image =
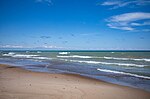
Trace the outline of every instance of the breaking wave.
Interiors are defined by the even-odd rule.
[[[88,56],[81,56],[77,55],[73,55],[71,56],[58,56],[56,57],[65,58],[92,58],[94,57]]]
[[[43,59],[41,60],[48,59],[53,59],[51,58],[46,57],[42,57],[39,55],[34,55],[20,54],[16,54],[12,52],[7,53],[9,54],[3,54],[3,56],[10,56],[16,58],[24,58],[37,59]]]
[[[138,58],[140,59],[134,58],[124,58],[110,57],[105,57],[107,56],[102,57],[90,56],[83,56],[77,55],[63,56],[59,56],[59,55],[56,57],[63,58],[98,58],[112,60],[126,60],[139,61],[143,61],[150,62],[150,59],[144,58]]]
[[[2,56],[12,56],[16,53],[10,52],[7,54],[2,54]]]
[[[139,59],[133,58],[122,58],[110,57],[104,57],[106,56],[100,58],[108,59],[121,60],[128,60],[141,61],[146,61],[150,62],[150,59],[143,58]]]
[[[125,72],[117,71],[112,70],[104,69],[97,68],[98,71],[106,72],[120,74],[127,75],[137,77],[139,78],[150,79],[150,77],[146,76],[139,75]]]
[[[71,53],[69,52],[59,52],[59,54],[64,55]]]
[[[125,66],[138,67],[144,67],[149,65],[142,65],[134,64],[120,63],[112,63],[106,62],[92,61],[85,61],[77,60],[73,60],[61,59],[61,60],[73,62],[85,63],[94,64],[99,64],[108,65],[112,65]]]

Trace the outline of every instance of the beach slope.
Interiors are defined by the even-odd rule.
[[[0,65],[0,99],[150,99],[150,92],[148,92],[141,90],[127,87],[108,83],[101,81],[77,75],[69,74],[51,74],[45,73],[33,72],[14,67],[12,66]]]

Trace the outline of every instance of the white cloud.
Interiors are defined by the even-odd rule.
[[[51,45],[45,45],[40,48],[50,48],[51,49],[53,48],[60,49],[64,47],[60,47]]]
[[[136,26],[141,26],[143,24],[137,23],[132,23],[129,25]]]
[[[134,30],[134,28],[125,26],[116,26],[111,24],[107,24],[107,26],[109,26],[111,28],[115,29],[126,30],[130,31]]]
[[[0,48],[23,48],[23,46],[17,45],[0,45]]]
[[[145,19],[150,19],[150,13],[138,12],[134,12],[132,13],[127,13],[119,15],[113,16],[109,19],[110,21],[117,22],[127,22],[140,20]]]
[[[53,4],[52,0],[35,0],[35,2],[41,3],[45,3],[49,5],[47,6],[53,5]]]
[[[53,46],[55,45],[50,45],[36,46],[28,46],[14,45],[0,45],[0,48],[31,48],[32,50],[32,48],[36,49],[37,48],[50,49],[63,49],[63,47]]]
[[[149,20],[150,20],[150,13],[138,12],[135,12],[131,13],[127,13],[119,15],[116,15],[111,17],[106,20],[108,22],[107,26],[109,26],[111,28],[124,30],[128,30],[130,31],[135,30],[136,27],[134,26],[139,26],[150,25],[150,21],[146,21]],[[142,23],[140,23],[136,21],[145,21]]]
[[[121,3],[118,1],[105,1],[107,2],[102,2],[104,3],[100,4],[106,6],[117,5]]]
[[[131,7],[136,6],[140,6],[149,5],[150,3],[150,1],[148,0],[118,0],[112,1],[114,0],[110,0],[106,1],[100,4],[100,5],[105,6],[111,6],[111,9],[117,9],[118,8],[127,6],[129,7],[133,6]]]

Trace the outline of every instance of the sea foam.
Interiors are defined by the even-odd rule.
[[[57,57],[62,58],[86,58],[84,59],[88,58],[99,59],[97,58],[101,59],[114,60],[120,60],[129,61],[127,60],[136,61],[143,61],[150,62],[150,59],[144,58],[138,58],[140,59],[136,58],[125,58],[121,57],[123,58],[114,57],[110,57],[104,56],[104,57],[90,56],[86,56],[76,55],[62,56],[58,55]]]
[[[146,76],[139,75],[125,72],[117,71],[112,70],[104,69],[97,68],[98,71],[106,72],[120,74],[127,75],[137,77],[139,78],[150,79],[150,77]]]
[[[49,60],[53,58],[43,57],[31,57],[34,59],[38,59],[45,60]]]
[[[31,58],[36,56],[40,56],[38,55],[31,55],[19,54],[15,54],[17,55],[12,55],[12,57],[21,58]]]
[[[71,53],[69,52],[59,52],[59,54],[64,55]]]
[[[39,55],[35,55],[23,54],[16,54],[12,52],[7,53],[9,54],[3,54],[3,56],[10,56],[16,58],[27,58],[34,59],[38,59],[45,60],[43,59],[49,60],[53,58],[43,57]]]
[[[145,61],[149,62],[150,60],[150,59],[142,58],[136,59],[138,58],[121,58],[113,57],[109,57],[103,56],[105,57],[99,57],[101,58],[108,59],[121,60],[128,60],[141,61]]]
[[[121,66],[125,66],[138,67],[144,67],[148,65],[142,65],[134,64],[120,63],[113,63],[107,62],[93,61],[88,61],[74,60],[70,60],[64,59],[64,61],[76,62],[83,63],[96,64],[110,65],[116,65]],[[63,60],[62,58],[61,60]]]
[[[56,57],[65,58],[93,58],[90,56],[82,56],[76,55],[73,55],[69,56],[58,56]]]
[[[12,56],[16,53],[12,52],[7,53],[9,54],[2,54],[2,56]]]

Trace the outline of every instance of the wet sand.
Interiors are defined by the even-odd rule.
[[[34,72],[15,67],[12,66],[0,65],[0,99],[150,99],[150,92],[145,91],[138,89],[112,84],[98,80],[97,80],[82,76],[73,74],[53,74]]]

